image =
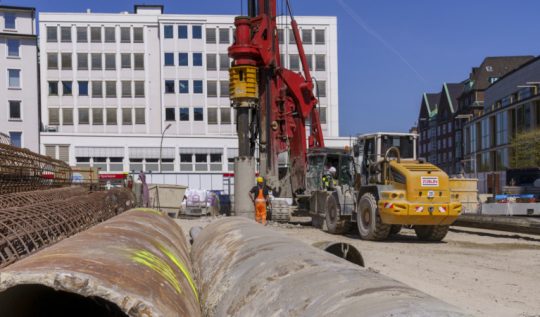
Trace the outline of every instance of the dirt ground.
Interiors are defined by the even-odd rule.
[[[498,231],[484,230],[459,227],[453,227],[442,243],[423,243],[416,240],[413,230],[405,229],[400,234],[386,242],[372,242],[360,240],[356,234],[344,236],[331,235],[323,231],[306,226],[287,224],[268,224],[269,228],[309,244],[320,241],[344,241],[352,244],[362,253],[367,267],[455,305],[476,316],[527,317],[540,316],[540,236],[507,233]],[[192,226],[204,226],[213,221],[210,217],[192,220],[178,219],[186,235]]]

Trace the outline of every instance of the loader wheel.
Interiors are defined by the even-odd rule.
[[[326,222],[327,228],[329,233],[336,234],[343,234],[349,230],[350,223],[342,218],[340,215],[340,209],[335,197],[333,195],[329,195],[326,201]]]
[[[418,238],[418,239],[426,241],[441,241],[446,235],[449,229],[449,225],[445,225],[441,226],[414,226],[414,229]]]
[[[395,235],[396,235],[401,231],[402,227],[401,225],[391,225],[391,228],[389,234],[390,236]]]
[[[317,214],[318,215],[312,215],[312,227],[316,228],[321,229],[323,228],[324,218],[321,216]]]
[[[391,229],[391,225],[383,224],[378,212],[377,202],[373,194],[369,193],[365,193],[359,200],[357,212],[357,220],[358,230],[361,238],[365,240],[383,240],[388,237]]]

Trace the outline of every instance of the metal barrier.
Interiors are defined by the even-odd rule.
[[[0,209],[25,206],[25,205],[40,204],[59,200],[63,200],[82,195],[88,194],[88,190],[81,187],[68,187],[66,188],[58,188],[46,190],[39,190],[24,192],[20,192],[0,195]]]
[[[32,152],[32,151],[0,143],[0,194],[3,194],[41,189],[67,186],[71,184],[72,174],[71,168],[64,162]]]
[[[198,292],[193,279],[187,241],[180,227],[171,219],[158,211],[147,209],[134,209],[63,241],[36,254],[22,260],[0,271],[0,316],[32,317],[36,316],[47,317],[69,316],[86,317],[94,316],[109,317],[155,317],[159,316],[190,317],[201,317]]]

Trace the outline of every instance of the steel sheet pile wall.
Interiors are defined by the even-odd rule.
[[[33,190],[67,186],[71,184],[72,174],[71,168],[65,162],[57,160],[32,152],[28,150],[0,143],[0,194],[4,194],[16,192],[29,191]]]
[[[43,317],[56,316],[99,316],[103,317],[116,316],[150,317],[155,316],[194,317],[201,316],[197,290],[192,278],[188,244],[180,227],[169,217],[157,211],[148,209],[133,209],[31,256],[0,271],[0,316],[11,316],[26,317],[39,315]],[[84,304],[80,304],[84,297],[88,298]]]
[[[68,187],[66,188],[57,188],[45,190],[38,190],[34,191],[13,193],[0,195],[0,209],[36,204],[49,202],[68,199],[77,196],[88,194],[88,190],[82,187]]]
[[[460,310],[428,295],[384,276],[365,269],[298,241],[277,233],[246,219],[238,218],[228,218],[211,223],[197,236],[193,245],[191,256],[203,303],[203,315],[209,316],[394,316],[465,316]]]
[[[128,190],[120,190],[109,192],[98,192],[85,195],[80,195],[73,198],[4,209],[0,209],[0,267],[6,266],[44,247],[54,243],[64,238],[87,229],[94,225],[104,221],[127,209],[134,204],[134,197]]]

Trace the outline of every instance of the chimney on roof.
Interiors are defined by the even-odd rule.
[[[89,8],[87,8],[86,11],[87,14],[90,14],[91,13],[91,9]]]

